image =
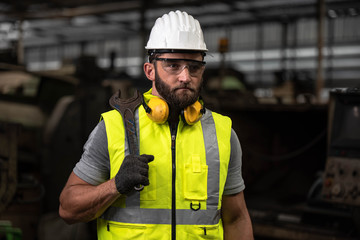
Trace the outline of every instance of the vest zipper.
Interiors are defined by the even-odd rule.
[[[170,128],[171,134],[171,141],[172,161],[172,212],[172,217],[171,232],[172,240],[176,240],[176,188],[175,184],[176,176],[176,152],[175,150],[176,142],[177,124]]]

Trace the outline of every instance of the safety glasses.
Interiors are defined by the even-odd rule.
[[[201,61],[189,59],[183,59],[163,58],[154,58],[154,60],[159,61],[161,61],[161,65],[162,67],[167,73],[175,75],[179,74],[186,68],[188,68],[189,74],[194,77],[200,76],[203,72],[205,68],[206,63],[205,61]]]

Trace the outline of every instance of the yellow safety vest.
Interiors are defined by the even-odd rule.
[[[225,184],[230,156],[231,119],[213,112],[208,109],[200,121],[191,126],[187,125],[182,121],[179,122],[176,135],[172,136],[168,123],[158,124],[151,121],[147,116],[144,109],[141,105],[137,111],[136,117],[140,150],[140,154],[149,154],[154,155],[154,160],[149,165],[149,179],[150,185],[145,187],[141,192],[134,192],[126,196],[122,196],[111,206],[105,212],[98,220],[98,239],[102,240],[121,239],[152,239],[156,240],[167,239],[223,239],[223,228],[221,220],[221,202]],[[115,177],[124,158],[128,153],[125,149],[126,140],[123,121],[121,115],[115,110],[102,114],[106,128],[110,161],[110,178]],[[149,100],[152,96],[150,91],[144,94],[145,101]]]

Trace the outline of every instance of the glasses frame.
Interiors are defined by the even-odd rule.
[[[202,71],[203,73],[206,63],[205,61],[202,61],[190,59],[172,58],[161,58],[157,57],[152,60],[156,61],[160,61],[164,62],[169,61],[181,61],[197,63],[201,64],[202,68]],[[189,65],[184,65],[184,67],[180,69],[178,73],[174,73],[167,71],[162,65],[163,70],[171,74],[176,74],[174,75],[180,74],[187,66],[190,75],[194,77],[201,75],[201,70],[199,73],[195,73],[190,70]]]

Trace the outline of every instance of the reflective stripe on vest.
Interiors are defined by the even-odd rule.
[[[119,208],[115,207],[110,207],[102,217],[102,218],[113,221],[118,222],[122,222],[138,224],[171,224],[171,209],[160,209],[126,208],[122,208],[118,214]],[[215,209],[209,210],[202,210],[196,211],[189,209],[177,209],[176,212],[177,220],[177,224],[184,225],[214,225],[218,223],[220,219],[220,210]]]

